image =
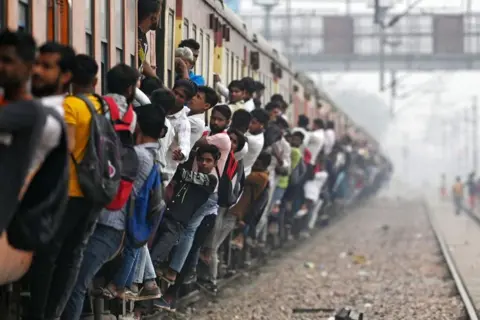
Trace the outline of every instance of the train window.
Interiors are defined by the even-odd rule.
[[[102,94],[106,94],[106,76],[108,68],[109,63],[108,60],[108,45],[107,43],[102,41],[101,46],[101,77],[102,81],[101,84],[101,88]]]
[[[186,19],[184,19],[183,37],[183,39],[188,39],[189,37],[189,21]]]
[[[168,81],[169,87],[172,87],[173,75],[173,64],[174,58],[173,60],[174,40],[174,12],[171,10],[169,10],[168,17],[168,26],[167,24],[168,31],[167,52],[167,71]]]
[[[229,67],[229,62],[230,54],[228,49],[226,49],[225,52],[225,57],[223,63],[223,69],[225,74],[224,74],[226,79],[226,83],[229,84],[231,80],[230,76]]]
[[[29,32],[30,30],[30,1],[28,0],[19,0],[18,13],[18,29],[22,31]]]
[[[116,24],[115,31],[115,35],[116,53],[117,57],[116,62],[119,63],[124,63],[124,57],[125,33],[125,4],[123,0],[118,0],[114,2],[115,6],[115,16],[116,16],[115,20]]]
[[[100,0],[100,11],[101,31],[101,37],[102,41],[107,42],[108,42],[109,28],[109,0]]]
[[[210,72],[211,74],[210,65],[211,50],[210,47],[210,35],[207,34],[206,37],[206,76],[208,84],[210,84]]]
[[[4,0],[0,0],[0,28],[3,28],[5,25],[6,18],[5,14],[6,10],[5,9],[5,2]]]
[[[194,24],[192,24],[192,35],[193,33],[192,38],[196,40],[197,40],[197,26]]]
[[[232,51],[231,58],[231,63],[230,67],[231,73],[231,81],[237,79],[235,73],[235,56],[233,52]]]
[[[85,15],[85,26],[86,44],[86,48],[85,53],[93,57],[94,53],[93,32],[94,7],[94,5],[93,0],[86,0]]]
[[[206,49],[204,43],[204,37],[203,30],[200,30],[200,34],[198,42],[199,42],[201,47],[199,51],[199,56],[197,60],[198,73],[202,75],[204,74],[204,70],[203,68],[204,64],[203,62],[203,58],[205,55]]]

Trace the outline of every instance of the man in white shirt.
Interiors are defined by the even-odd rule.
[[[254,96],[254,95],[256,91],[256,84],[254,79],[249,77],[246,77],[242,79],[242,80],[244,87],[244,94],[243,99],[245,103],[244,104],[243,108],[248,111],[250,112],[254,110],[255,109]]]
[[[263,148],[264,144],[264,130],[268,123],[269,119],[269,114],[265,110],[261,109],[256,109],[251,112],[252,119],[250,123],[249,130],[245,135],[248,140],[248,151],[243,160],[244,164],[246,178],[250,174],[253,166],[258,156],[261,152]]]
[[[214,89],[207,86],[199,86],[196,95],[192,98],[188,104],[187,112],[188,110],[188,118],[190,122],[191,128],[191,146],[195,145],[195,144],[202,136],[205,129],[205,113],[214,106],[218,104],[218,97]]]
[[[300,132],[304,135],[303,146],[302,151],[308,145],[309,139],[309,132],[308,128],[309,124],[309,119],[307,116],[303,115],[299,115],[297,125],[298,125],[296,128],[292,129],[292,133],[296,132]]]
[[[332,151],[336,141],[336,137],[334,127],[334,122],[332,121],[327,121],[327,124],[325,132],[325,154],[328,156]]]
[[[191,126],[186,113],[184,106],[195,96],[197,89],[196,85],[191,81],[187,79],[183,79],[176,81],[173,90],[176,100],[175,107],[167,112],[167,117],[175,131],[175,135],[173,140],[166,153],[166,166],[163,173],[167,179],[168,183],[174,175],[179,163],[183,163],[188,159],[191,148]]]

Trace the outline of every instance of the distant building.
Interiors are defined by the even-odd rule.
[[[224,2],[226,5],[228,7],[233,11],[238,14],[240,11],[240,0],[224,0]]]

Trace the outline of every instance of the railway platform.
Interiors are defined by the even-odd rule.
[[[480,212],[466,212],[456,215],[452,202],[438,199],[430,199],[428,203],[430,215],[448,250],[453,262],[455,268],[463,284],[473,306],[477,314],[479,313],[480,297]]]

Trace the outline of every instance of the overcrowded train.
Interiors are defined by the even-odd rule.
[[[0,87],[4,88],[0,113],[0,172],[5,182],[0,189],[3,212],[0,222],[0,319],[105,319],[115,317],[145,319],[162,312],[174,312],[182,297],[197,290],[215,296],[221,282],[292,241],[307,240],[318,227],[327,225],[332,217],[374,194],[390,178],[393,168],[373,138],[355,123],[304,74],[296,73],[290,62],[260,35],[253,32],[220,0],[38,0],[0,1]]]

